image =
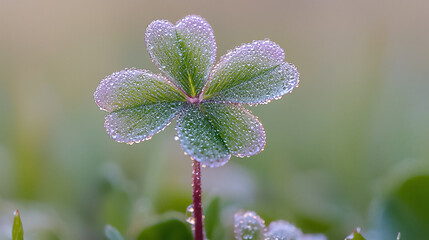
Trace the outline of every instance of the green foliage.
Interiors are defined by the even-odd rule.
[[[265,133],[261,124],[250,112],[241,106],[226,104],[204,103],[206,104],[201,104],[201,108],[205,113],[212,125],[222,138],[230,153],[239,156],[246,156],[256,154],[262,150],[266,139]]]
[[[191,158],[209,167],[218,167],[224,165],[232,155],[240,157],[250,156],[259,153],[265,145],[265,130],[254,115],[241,106],[267,103],[292,91],[299,83],[299,74],[295,66],[286,62],[283,48],[268,39],[241,45],[225,54],[216,66],[213,65],[216,58],[216,46],[213,31],[207,21],[200,16],[190,15],[178,21],[175,25],[165,20],[156,20],[149,25],[145,34],[146,45],[153,61],[166,76],[154,74],[146,70],[126,69],[112,74],[101,81],[94,94],[94,99],[99,108],[109,112],[104,125],[108,134],[117,142],[136,143],[150,139],[152,135],[164,129],[175,117],[179,115],[177,131],[181,146]]]
[[[176,25],[164,20],[158,20],[151,23],[146,30],[146,43],[150,54],[155,63],[159,66],[161,70],[167,74],[174,83],[181,87],[186,94],[193,97],[199,94],[205,83],[209,73],[215,60],[216,48],[214,41],[213,31],[203,18],[197,16],[188,16],[183,19],[179,20]]]
[[[382,234],[392,239],[394,238],[396,233],[399,232],[407,239],[418,239],[422,236],[429,236],[429,187],[429,175],[418,175],[405,180],[392,194],[388,199],[386,205],[385,212],[382,219]]]
[[[17,209],[14,213],[15,216],[14,219],[12,231],[12,240],[23,240],[24,233],[22,224],[19,211]]]
[[[106,237],[110,240],[124,240],[122,236],[118,230],[110,225],[107,225],[105,228],[105,233]]]
[[[116,110],[130,108],[142,105],[148,105],[159,102],[170,102],[185,101],[184,97],[179,90],[169,83],[167,79],[159,75],[154,74],[146,70],[136,69],[132,68],[113,73],[103,79],[94,94],[94,99],[101,109],[111,112]]]
[[[114,226],[123,232],[128,226],[129,222],[129,218],[132,211],[132,203],[131,198],[126,192],[119,190],[115,190],[105,195],[103,200],[100,204],[100,207],[102,214],[103,219],[108,223]]]
[[[189,225],[175,218],[163,220],[155,224],[144,229],[138,236],[137,240],[159,240],[163,239],[167,240],[171,239],[172,240],[189,240],[193,238]]]
[[[429,175],[425,175],[421,176],[416,176],[409,179],[404,182],[398,189],[394,196],[397,200],[402,202],[409,212],[415,216],[416,220],[418,220],[429,225]]]
[[[192,158],[201,160],[202,163],[206,165],[213,166],[220,161],[222,166],[230,158],[230,154],[226,145],[219,133],[213,126],[208,117],[201,110],[199,106],[195,105],[189,105],[183,113],[178,121],[177,128],[178,134],[185,152],[189,152]]]
[[[253,41],[252,43],[243,45],[234,49],[222,58],[213,71],[205,93],[206,98],[212,97],[216,100],[238,103],[256,104],[267,103],[274,99],[276,99],[289,92],[297,85],[299,78],[299,74],[295,66],[284,61],[285,55],[282,49],[276,44],[268,40],[262,41]]]
[[[365,240],[365,239],[360,233],[359,229],[356,229],[352,234],[345,239],[346,240]]]
[[[225,238],[225,230],[222,224],[221,219],[220,212],[221,214],[220,198],[218,197],[214,197],[208,205],[205,212],[205,220],[204,224],[206,235],[207,238],[211,240],[224,240]]]
[[[118,110],[113,112],[106,116],[105,121],[105,126],[111,130],[108,133],[113,139],[119,142],[137,142],[148,139],[155,133],[165,128],[169,122],[173,119],[180,110],[179,106],[183,105],[179,102],[159,102],[154,104],[142,105]]]

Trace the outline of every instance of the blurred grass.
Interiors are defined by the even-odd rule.
[[[301,75],[300,87],[281,100],[251,109],[260,119],[266,129],[268,141],[264,152],[249,159],[233,159],[224,167],[238,169],[234,172],[208,168],[203,174],[218,173],[218,177],[202,180],[207,192],[225,192],[220,198],[227,203],[224,215],[232,217],[232,209],[243,208],[255,210],[268,222],[278,219],[294,221],[306,232],[325,232],[330,239],[340,239],[357,226],[376,231],[382,218],[377,216],[396,188],[413,175],[429,172],[429,113],[428,109],[429,39],[427,1],[293,1],[141,1],[85,1],[61,2],[51,1],[1,1],[0,6],[0,186],[0,239],[6,239],[12,221],[6,221],[15,208],[34,212],[34,218],[21,211],[28,239],[102,239],[104,224],[110,223],[129,236],[137,236],[143,226],[149,226],[154,216],[170,209],[184,212],[191,200],[190,177],[190,162],[173,138],[174,130],[172,126],[149,141],[132,146],[114,143],[103,130],[103,113],[97,109],[91,94],[104,76],[127,67],[143,68],[159,72],[151,62],[144,45],[144,31],[149,22],[160,18],[175,21],[188,14],[199,14],[206,18],[214,29],[218,47],[218,57],[239,44],[269,37],[285,49],[287,60],[297,65]],[[244,200],[230,193],[228,183],[219,179],[242,182]],[[393,213],[404,204],[396,202],[388,208]],[[46,228],[37,224],[37,219],[47,217]],[[398,220],[397,228],[405,227]],[[422,219],[419,224],[428,227]]]

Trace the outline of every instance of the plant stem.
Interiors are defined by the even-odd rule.
[[[193,190],[193,201],[194,215],[195,223],[194,240],[203,240],[203,220],[202,211],[201,192],[202,194],[201,187],[201,169],[200,162],[193,160],[193,184],[192,182]]]

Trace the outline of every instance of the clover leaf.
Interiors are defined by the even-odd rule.
[[[234,216],[234,231],[236,240],[257,240],[261,239],[268,240],[326,240],[327,238],[322,234],[305,234],[298,228],[292,224],[283,220],[278,220],[270,223],[267,229],[265,226],[265,222],[259,215],[252,211],[247,211],[239,210]]]
[[[116,72],[102,80],[93,95],[99,108],[110,113],[105,117],[105,128],[110,137],[118,142],[135,143],[149,139],[156,133],[164,129],[173,119],[177,118],[177,135],[186,154],[202,164],[211,167],[223,166],[232,155],[240,157],[253,155],[263,150],[266,137],[263,127],[256,117],[243,106],[267,103],[291,91],[298,84],[299,74],[295,66],[284,61],[285,53],[277,44],[269,40],[254,41],[231,50],[215,65],[216,53],[216,45],[212,28],[201,16],[190,15],[179,21],[175,25],[165,20],[158,20],[151,23],[146,30],[145,38],[148,52],[163,74],[155,74],[149,71],[132,68]]]

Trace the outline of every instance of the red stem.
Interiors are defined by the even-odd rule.
[[[202,207],[201,196],[202,192],[201,187],[201,171],[200,162],[193,160],[193,185],[192,183],[193,189],[193,201],[194,215],[195,223],[194,240],[203,240],[203,226]]]

